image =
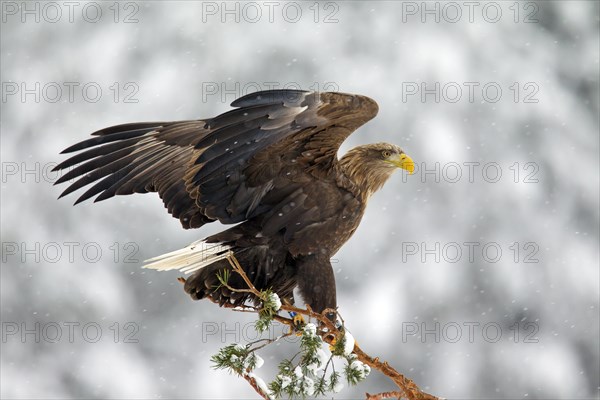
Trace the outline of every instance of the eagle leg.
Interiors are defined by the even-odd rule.
[[[297,261],[297,281],[300,292],[306,304],[310,306],[313,311],[320,313],[327,309],[337,309],[336,296],[336,290],[334,273],[329,259],[313,256],[308,256]],[[326,316],[333,321],[335,318],[335,313],[330,313]]]

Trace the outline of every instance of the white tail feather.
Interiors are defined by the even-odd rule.
[[[147,264],[142,267],[163,271],[178,270],[187,273],[191,273],[216,262],[224,259],[232,255],[231,246],[224,245],[221,243],[209,243],[199,240],[182,249],[178,250],[155,257],[145,261]]]

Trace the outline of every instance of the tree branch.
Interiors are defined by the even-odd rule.
[[[247,374],[243,374],[244,379],[250,384],[250,385],[263,399],[268,400],[270,399],[270,396],[261,389],[256,380],[254,377]]]
[[[384,392],[373,395],[366,393],[367,400],[380,400],[394,397],[400,399],[404,398],[408,400],[440,400],[440,398],[424,392],[410,379],[400,373],[386,362],[379,361],[379,357],[372,357],[362,350],[355,341],[352,353],[356,355],[358,360],[388,377],[400,390],[396,391]],[[336,315],[341,319],[337,310],[328,309],[320,313],[316,313],[307,305],[306,309],[299,308],[288,304],[282,304],[280,309],[299,314],[318,320],[323,328],[320,334],[323,340],[331,345],[344,336],[343,326],[340,330],[327,315],[332,313]],[[259,299],[264,301],[265,294],[256,289],[233,254],[227,259],[234,271],[240,275],[248,287],[248,289],[233,289],[251,293]],[[257,392],[265,399],[270,396],[263,392],[253,377],[246,374],[244,377]],[[281,323],[286,324],[293,330],[297,328],[292,319],[283,317],[278,315],[274,315],[274,319]],[[259,312],[259,308],[250,308],[245,311],[250,311]],[[226,303],[224,306],[234,308],[232,305]]]

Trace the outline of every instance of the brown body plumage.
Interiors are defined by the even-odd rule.
[[[77,203],[98,194],[97,201],[119,194],[158,192],[169,212],[181,221],[184,228],[197,228],[216,219],[225,224],[239,224],[179,251],[156,258],[149,267],[163,270],[176,269],[194,273],[185,282],[185,291],[195,299],[208,297],[218,303],[242,304],[249,299],[247,293],[233,292],[219,284],[217,272],[230,268],[225,256],[233,253],[258,289],[270,289],[293,304],[293,289],[298,286],[306,302],[316,311],[336,307],[335,281],[330,259],[356,230],[364,213],[368,198],[383,185],[393,171],[400,167],[412,171],[413,163],[398,146],[382,143],[360,146],[351,150],[338,161],[337,154],[340,144],[357,128],[375,116],[379,107],[372,99],[356,95],[283,90],[253,93],[237,100],[231,105],[238,108],[209,120],[162,123],[140,123],[115,126],[93,133],[95,137],[70,147],[63,152],[86,150],[57,165],[57,171],[84,162],[64,175],[57,183],[79,177],[61,196],[101,179],[79,198]],[[229,283],[232,287],[244,288],[241,278],[232,273]]]

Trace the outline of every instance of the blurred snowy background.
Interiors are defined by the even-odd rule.
[[[193,119],[222,113],[236,97],[261,88],[294,87],[365,94],[379,101],[380,114],[343,145],[342,152],[361,143],[388,141],[401,145],[421,169],[413,176],[398,174],[372,199],[361,227],[335,258],[339,307],[350,330],[368,353],[382,356],[429,392],[449,398],[483,399],[502,398],[597,398],[599,385],[599,3],[590,1],[436,3],[371,1],[274,3],[198,2],[2,2],[1,49],[2,264],[1,273],[1,397],[8,398],[246,398],[256,396],[244,380],[211,369],[210,356],[225,344],[255,339],[251,316],[223,310],[208,302],[192,302],[176,281],[177,274],[141,270],[142,260],[176,249],[222,228],[214,224],[199,231],[183,231],[154,194],[120,197],[102,203],[71,206],[76,197],[55,200],[63,188],[51,186],[58,177],[49,170],[63,158],[57,153],[102,127],[133,121]],[[393,389],[383,376],[373,373],[363,384],[339,393],[339,398],[361,398],[366,393]],[[267,362],[258,375],[272,379],[278,361],[293,352],[294,344],[284,343],[262,353]]]

